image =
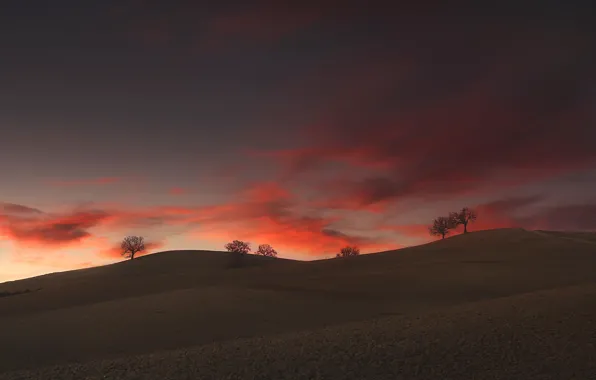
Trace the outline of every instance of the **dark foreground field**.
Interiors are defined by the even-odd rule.
[[[225,253],[201,252],[168,252],[110,266],[49,275],[0,285],[0,292],[12,292],[28,288],[38,291],[0,298],[0,379],[596,379],[596,241],[592,235],[518,230],[494,230],[473,233],[422,246],[350,259],[301,262],[250,257],[243,268],[229,268],[230,258]]]

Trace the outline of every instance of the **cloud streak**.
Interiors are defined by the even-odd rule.
[[[3,214],[0,232],[7,238],[20,244],[55,247],[58,246],[65,246],[79,243],[93,235],[88,231],[99,225],[110,216],[103,211],[78,211],[70,213],[60,214],[47,214],[38,210],[26,216],[7,214]]]
[[[261,243],[267,243],[278,247],[283,257],[285,251],[290,254],[299,253],[307,254],[311,256],[318,256],[337,251],[343,246],[353,244],[369,249],[387,246],[387,242],[377,238],[354,235],[343,232],[334,227],[340,221],[335,217],[324,217],[311,210],[299,211],[303,204],[294,194],[274,183],[256,184],[243,192],[243,201],[207,207],[198,210],[196,222],[204,226],[196,231],[199,237],[222,240],[243,239]]]
[[[122,179],[118,177],[100,177],[98,178],[79,179],[71,180],[56,180],[48,181],[47,183],[53,186],[62,187],[91,186],[96,186],[109,185],[118,183],[122,181]]]
[[[2,210],[1,214],[18,215],[38,215],[43,213],[41,210],[34,208],[18,204],[10,203],[4,203],[0,202],[0,209]]]

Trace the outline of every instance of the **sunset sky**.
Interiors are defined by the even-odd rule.
[[[0,11],[0,281],[120,261],[119,241],[127,234],[142,234],[149,242],[149,252],[172,249],[221,249],[232,238],[274,245],[281,257],[307,259],[332,257],[343,245],[356,244],[366,253],[431,241],[426,227],[433,218],[466,206],[477,208],[479,219],[471,228],[520,227],[535,229],[596,230],[596,32],[591,1],[509,1],[430,5],[388,6],[389,2],[319,1],[258,1],[214,2],[115,0],[4,1]]]

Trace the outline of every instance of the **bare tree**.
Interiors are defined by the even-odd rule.
[[[450,213],[450,218],[455,222],[455,226],[460,225],[464,225],[464,233],[468,233],[467,227],[469,222],[474,222],[477,218],[477,212],[467,207],[463,207],[459,212],[454,212]]]
[[[249,244],[251,243],[238,240],[235,240],[230,243],[225,244],[225,249],[229,252],[237,253],[243,255],[250,253],[251,249]]]
[[[338,254],[337,253],[336,258],[346,257],[357,256],[360,254],[360,249],[355,246],[347,246],[343,248],[342,248]]]
[[[260,244],[255,254],[270,257],[277,257],[277,251],[270,246],[272,245],[266,244]]]
[[[443,240],[447,234],[449,234],[450,230],[456,226],[454,219],[450,217],[439,217],[433,220],[433,225],[429,227],[429,233],[434,236],[442,236]]]
[[[122,255],[133,260],[136,253],[143,251],[145,248],[144,238],[140,236],[128,236],[123,239],[121,245],[122,251]]]

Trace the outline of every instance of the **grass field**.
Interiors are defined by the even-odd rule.
[[[166,252],[108,266],[54,274],[1,284],[0,292],[12,293],[29,289],[33,291],[0,298],[0,379],[401,379],[596,379],[596,240],[592,234],[504,229],[475,232],[420,246],[351,258],[305,262],[249,256],[242,267],[230,267],[231,257],[223,252],[186,251]]]

